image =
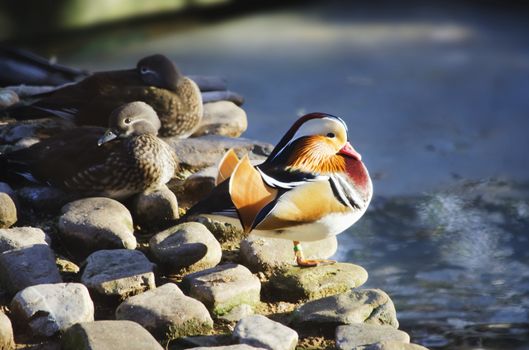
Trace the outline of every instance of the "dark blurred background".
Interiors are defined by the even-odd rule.
[[[105,70],[132,66],[143,56],[160,51],[174,59],[184,73],[225,77],[231,89],[245,95],[249,126],[244,136],[274,143],[299,115],[318,110],[341,116],[349,125],[351,143],[361,152],[374,180],[376,197],[366,217],[340,237],[339,259],[356,262],[366,267],[371,275],[367,286],[386,289],[396,303],[403,329],[411,333],[413,340],[434,349],[529,349],[529,195],[529,8],[525,1],[189,1],[161,0],[142,2],[131,0],[99,1],[3,1],[0,8],[0,36],[5,44],[26,48],[69,66],[92,70]]]

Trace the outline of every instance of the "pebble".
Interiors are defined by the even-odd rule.
[[[343,293],[311,301],[301,306],[294,311],[292,319],[293,324],[298,326],[309,325],[330,326],[334,327],[337,324],[346,324],[363,323],[383,325],[389,325],[398,329],[398,322],[396,316],[396,311],[393,303],[386,293],[378,289],[356,289]]]
[[[0,192],[0,229],[5,228],[9,228],[17,222],[17,211],[15,203],[11,197],[11,196],[4,192]]]
[[[14,91],[7,89],[0,89],[0,109],[3,109],[13,105],[19,102],[19,97]]]
[[[220,261],[222,256],[222,252],[220,244],[204,225],[194,222],[188,222],[174,226],[155,235],[149,240],[150,249],[156,261],[172,272],[182,272],[180,271],[193,272],[209,268],[217,265]]]
[[[258,278],[251,273],[247,268],[242,265],[232,264],[226,264],[214,268],[194,273],[184,277],[183,283],[188,295],[201,301],[216,315],[223,315],[229,312],[235,307],[243,304],[254,305],[260,301],[260,296],[261,284]]]
[[[61,348],[64,350],[97,350],[101,349],[124,350],[163,350],[163,348],[149,332],[135,322],[123,320],[104,320],[100,321],[79,323],[69,328],[62,337]]]
[[[357,350],[428,350],[428,348],[422,346],[417,344],[408,343],[404,343],[399,341],[385,340],[387,341],[378,342],[373,344],[362,346],[358,346],[352,349]]]
[[[0,350],[7,350],[14,349],[15,345],[14,341],[14,337],[12,325],[10,319],[2,312],[0,312]]]
[[[241,260],[253,271],[271,272],[281,267],[290,266],[295,263],[295,258],[292,241],[276,238],[261,237],[256,235],[250,235],[240,243],[240,248]],[[311,242],[303,242],[302,246],[304,254],[307,259],[326,259],[334,255],[337,249],[337,241],[336,237],[331,237],[323,240]]]
[[[58,283],[56,284],[42,284],[26,288],[16,294],[11,303],[11,308],[14,319],[22,324],[27,324],[31,330],[33,334],[46,337],[52,336],[58,332],[63,331],[78,322],[89,322],[94,320],[94,305],[90,297],[88,290],[83,284],[77,283]]]
[[[30,246],[6,251],[0,254],[0,279],[3,287],[13,294],[27,287],[39,284],[54,283],[60,283],[62,280],[55,263],[55,258],[53,252],[47,244],[36,244]]]
[[[298,341],[298,335],[296,331],[278,322],[273,321],[262,315],[252,315],[241,319],[237,324],[233,332],[233,337],[240,343],[246,344],[271,350],[294,350]]]
[[[247,117],[245,111],[232,102],[228,101],[217,101],[219,102],[204,103],[204,109],[203,118],[200,125],[193,135],[195,137],[205,135],[218,135],[235,138],[240,136],[247,128]]]
[[[157,288],[129,298],[119,305],[116,311],[116,319],[129,320],[137,322],[159,339],[174,339],[180,337],[207,333],[213,328],[213,321],[206,307],[199,301],[184,295],[180,289],[173,283],[167,283]]]
[[[62,214],[59,220],[58,227],[62,235],[71,244],[72,250],[76,247],[81,247],[83,253],[101,249],[118,249],[122,248],[131,249],[135,249],[137,245],[136,240],[133,234],[134,231],[132,218],[130,213],[124,205],[113,199],[100,197],[94,197],[77,200],[66,205],[62,209]]]
[[[50,238],[39,228],[29,227],[14,227],[16,228],[4,229],[0,229],[0,253],[13,249],[16,249],[36,244],[50,244],[51,242]]]
[[[296,301],[304,299],[312,300],[345,292],[353,288],[356,288],[362,285],[367,281],[368,275],[367,271],[360,266],[348,263],[337,263],[329,265],[322,265],[310,268],[303,268],[295,266],[286,267],[271,277],[270,284],[274,290],[274,295],[279,296],[279,300],[290,301]]]
[[[147,259],[144,254],[136,250],[119,249],[115,250],[101,250],[91,254],[86,260],[86,266],[82,274],[81,282],[86,285],[89,289],[106,296],[118,296],[123,299],[129,296],[141,293],[147,290],[155,288],[154,264]]]
[[[133,197],[131,208],[135,221],[143,225],[158,225],[165,222],[179,219],[178,202],[175,194],[164,185],[155,191],[148,193],[141,193]]]
[[[387,325],[376,325],[359,323],[361,324],[355,324],[339,326],[336,329],[336,345],[339,350],[353,350],[358,346],[374,344],[375,343],[388,340],[397,341],[403,343],[410,343],[410,338],[407,333]]]

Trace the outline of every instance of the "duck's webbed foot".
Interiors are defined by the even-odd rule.
[[[323,259],[305,259],[299,241],[293,241],[294,247],[294,252],[296,259],[297,265],[300,267],[313,267],[323,265],[328,265],[336,263],[336,261],[335,260]]]

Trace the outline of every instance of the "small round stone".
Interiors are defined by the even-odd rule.
[[[0,191],[0,228],[8,228],[15,224],[17,220],[17,211],[16,206],[12,198],[6,193]]]
[[[178,204],[177,199],[174,193],[164,186],[155,191],[148,193],[141,193],[135,196],[132,202],[132,211],[135,219],[138,223],[146,225],[158,225],[164,222],[179,219]]]

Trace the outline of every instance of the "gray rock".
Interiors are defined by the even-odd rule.
[[[281,267],[290,266],[295,263],[295,258],[292,241],[281,239],[262,237],[250,234],[247,238],[241,241],[240,248],[241,257],[244,263],[253,271],[271,272]],[[320,241],[308,242],[303,242],[302,246],[304,254],[307,259],[326,259],[334,255],[337,249],[337,242],[336,237],[331,237]]]
[[[163,348],[149,332],[135,322],[122,320],[107,320],[101,321],[78,323],[68,329],[63,335],[61,344],[63,350],[136,350],[163,350]]]
[[[14,227],[16,228],[4,229],[0,229],[0,253],[8,250],[21,248],[36,244],[50,244],[51,242],[50,238],[39,228],[29,227]]]
[[[219,335],[210,335],[194,336],[182,337],[175,341],[175,343],[185,349],[199,347],[214,347],[232,345],[234,341],[231,336],[231,334],[221,334]]]
[[[417,344],[407,343],[400,342],[400,341],[388,340],[368,345],[355,347],[354,350],[428,350],[427,348]]]
[[[234,243],[238,244],[246,235],[241,228],[226,222],[219,221],[203,216],[196,216],[193,220],[202,224],[210,231],[221,244],[228,243]]]
[[[294,330],[279,323],[271,320],[264,316],[260,315],[252,315],[244,318],[239,321],[236,326],[233,333],[233,337],[240,343],[272,350],[294,350],[298,341],[298,334]]]
[[[117,296],[124,298],[155,288],[154,265],[139,251],[133,250],[119,249],[117,250],[101,250],[94,253],[89,256],[86,261],[86,265],[80,281],[90,289],[100,294],[110,296]]]
[[[410,339],[409,335],[405,332],[396,329],[387,325],[380,325],[364,324],[355,324],[339,326],[336,329],[336,345],[339,350],[350,350],[354,349],[358,346],[367,345],[389,340],[405,343],[409,343]]]
[[[172,283],[167,283],[157,288],[129,298],[119,305],[116,311],[116,318],[134,321],[140,324],[148,330],[156,337],[160,339],[174,339],[180,337],[207,333],[213,328],[213,321],[205,306],[199,301],[184,295],[176,285]]]
[[[221,315],[225,314],[235,307],[243,304],[254,305],[260,301],[260,294],[261,284],[258,278],[251,273],[247,268],[241,265],[233,264],[226,264],[210,269],[194,273],[186,276],[183,281],[183,284],[188,291],[188,295],[201,301],[216,315]]]
[[[7,89],[0,89],[0,109],[3,109],[13,105],[19,102],[19,96],[14,91]]]
[[[3,143],[13,144],[24,138],[35,138],[42,139],[59,133],[67,129],[75,127],[75,124],[71,121],[59,118],[43,118],[39,119],[27,120],[11,122],[6,125],[3,125],[0,129],[0,142]]]
[[[150,193],[141,193],[135,196],[131,204],[131,208],[135,221],[141,224],[148,225],[158,225],[164,222],[179,219],[178,203],[175,194],[164,185],[164,186]]]
[[[102,249],[118,249],[122,248],[131,249],[135,249],[137,245],[136,240],[133,234],[134,231],[132,218],[130,213],[125,206],[113,199],[100,197],[94,197],[77,200],[66,205],[62,209],[62,214],[60,218],[58,227],[63,237],[68,241],[72,243],[72,247],[82,247],[84,252]]]
[[[247,117],[245,111],[232,102],[228,101],[217,101],[219,102],[204,103],[204,111],[203,118],[199,127],[192,136],[213,135],[218,135],[230,137],[239,137],[247,128]]]
[[[38,244],[3,252],[0,256],[0,280],[3,287],[13,294],[27,287],[39,284],[54,283],[58,283],[62,282],[61,278],[58,271],[53,253],[49,246],[44,244]]]
[[[67,193],[60,189],[54,187],[42,186],[28,186],[17,189],[17,193],[18,197],[23,204],[41,211],[50,212],[54,212],[73,200],[78,199],[78,196],[71,193]]]
[[[320,298],[345,292],[353,288],[359,287],[367,281],[368,275],[366,270],[360,266],[347,263],[337,263],[330,265],[323,265],[310,268],[302,268],[295,266],[286,267],[272,276],[270,283],[274,290],[274,294],[278,300],[295,301],[303,299],[311,300]]]
[[[8,228],[15,224],[17,220],[17,211],[15,203],[11,197],[11,196],[4,192],[0,192],[0,228]]]
[[[198,350],[250,350],[265,349],[261,347],[256,347],[245,344],[236,344],[234,345],[219,346],[207,347],[199,347],[191,348],[189,349]]]
[[[253,307],[247,304],[242,304],[232,308],[230,311],[225,314],[221,315],[223,316],[218,316],[219,319],[229,322],[237,322],[241,319],[247,316],[255,314],[254,313]]]
[[[12,325],[10,319],[2,312],[0,312],[0,350],[9,350],[14,349],[15,345]]]
[[[175,272],[179,272],[183,271],[190,272],[201,270],[215,266],[220,262],[222,255],[222,251],[219,243],[204,225],[194,222],[189,222],[172,227],[157,234],[150,239],[150,249],[156,261],[162,264],[168,269]]]
[[[309,302],[297,308],[293,314],[292,320],[294,325],[301,326],[307,326],[311,325],[335,327],[338,324],[348,324],[363,323],[383,325],[389,325],[398,329],[398,323],[394,304],[386,293],[377,289],[360,289],[358,290],[351,290],[345,293],[327,297]]]
[[[77,283],[58,283],[56,284],[42,284],[26,288],[16,294],[11,303],[11,307],[15,320],[23,324],[27,324],[31,330],[33,334],[48,337],[52,336],[58,332],[63,331],[78,322],[89,322],[94,320],[94,305],[90,297],[88,290],[83,284]]]

